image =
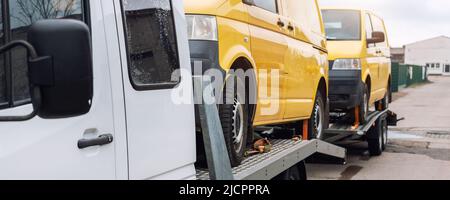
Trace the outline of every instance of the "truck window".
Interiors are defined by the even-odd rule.
[[[323,10],[322,12],[325,29],[328,40],[361,40],[361,18],[360,11],[346,10]]]
[[[1,9],[9,11],[7,15],[2,15],[1,24],[2,35],[1,42],[3,44],[16,40],[26,40],[28,29],[34,22],[45,19],[60,19],[67,18],[80,20],[84,20],[84,5],[82,0],[8,0],[3,2],[2,6],[9,6],[5,9]],[[14,107],[30,103],[30,96],[28,84],[27,70],[27,54],[25,49],[21,48],[16,48],[9,52],[2,54],[0,61],[0,79],[1,83],[0,92],[0,103],[6,101],[9,107]],[[7,83],[5,76],[11,76]],[[9,74],[5,71],[12,71]]]
[[[276,0],[254,0],[254,2],[255,6],[266,10],[274,13],[278,13],[277,4]]]
[[[381,32],[383,32],[384,33],[386,37],[386,41],[385,42],[376,44],[376,46],[385,47],[387,47],[387,37],[383,21],[378,17],[373,15],[371,15],[373,26],[374,31]]]
[[[365,24],[366,34],[366,38],[371,38],[372,36],[373,31],[373,27],[370,15],[368,14],[366,14],[365,19]],[[370,44],[367,46],[372,47],[376,46],[374,45],[376,44]]]
[[[143,0],[123,0],[124,18],[126,26],[126,30],[128,51],[129,63],[128,61],[130,78],[134,88],[137,90],[162,89],[172,88],[176,86],[179,80],[172,80],[172,73],[179,69],[179,63],[175,28],[170,0],[157,0],[153,1]]]
[[[315,0],[285,0],[284,3],[285,3],[285,7],[287,10],[287,17],[288,17],[295,21],[296,24],[308,26],[312,31],[320,34],[322,33],[321,20],[320,22],[319,10],[318,8]]]

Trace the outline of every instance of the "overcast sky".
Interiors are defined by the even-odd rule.
[[[388,33],[390,44],[393,47],[400,47],[406,44],[442,35],[450,36],[450,0],[318,0],[322,7],[329,6],[359,8],[364,8],[370,10],[384,18]]]

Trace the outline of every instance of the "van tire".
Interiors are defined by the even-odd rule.
[[[237,88],[246,88],[242,85],[243,81],[237,81],[239,77],[235,77],[235,79],[231,78],[228,79],[225,85],[223,95],[223,102],[219,106],[219,114],[222,126],[224,136],[229,155],[230,161],[232,167],[236,167],[240,165],[244,157],[247,145],[247,140],[249,128],[248,120],[249,116],[248,102],[245,99],[244,102],[239,101],[240,97],[245,97],[244,94],[238,94]],[[230,81],[234,81],[234,84],[231,84]]]
[[[309,121],[308,128],[308,139],[323,139],[325,129],[329,127],[326,127],[328,123],[326,122],[327,118],[326,117],[326,113],[325,113],[327,109],[322,95],[319,91],[316,96],[314,105],[312,113]]]
[[[360,124],[361,124],[365,123],[367,118],[368,118],[369,108],[370,107],[369,104],[370,98],[368,86],[365,84],[364,83],[362,90],[362,94],[360,98],[359,108],[359,118]],[[355,109],[357,108],[352,108],[351,111],[350,116],[352,116],[352,120],[354,121],[356,117],[355,116]]]
[[[377,110],[381,107],[382,111],[383,110],[389,109],[389,103],[391,102],[391,98],[390,87],[389,85],[388,88],[387,88],[385,97],[381,100],[376,102],[375,105]]]

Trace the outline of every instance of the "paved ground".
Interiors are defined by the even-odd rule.
[[[438,180],[442,179],[446,180],[450,180],[450,77],[430,77],[431,83],[406,89],[394,96],[395,101],[391,105],[391,110],[395,111],[401,117],[405,117],[405,120],[399,123],[399,126],[390,130],[389,144],[385,153],[379,157],[370,157],[365,149],[367,145],[362,143],[349,146],[349,159],[347,165],[319,164],[307,164],[309,179],[316,180],[389,180],[417,180]]]

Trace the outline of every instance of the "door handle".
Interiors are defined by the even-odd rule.
[[[285,23],[283,21],[282,22],[280,18],[279,21],[277,23],[278,26],[282,28],[286,27],[285,26]]]
[[[113,135],[111,134],[103,134],[105,135],[101,135],[97,138],[91,139],[82,139],[78,141],[78,147],[79,149],[83,149],[94,146],[100,146],[112,143],[113,141]]]
[[[289,31],[294,31],[294,26],[290,24],[289,24],[287,28],[288,28]]]

